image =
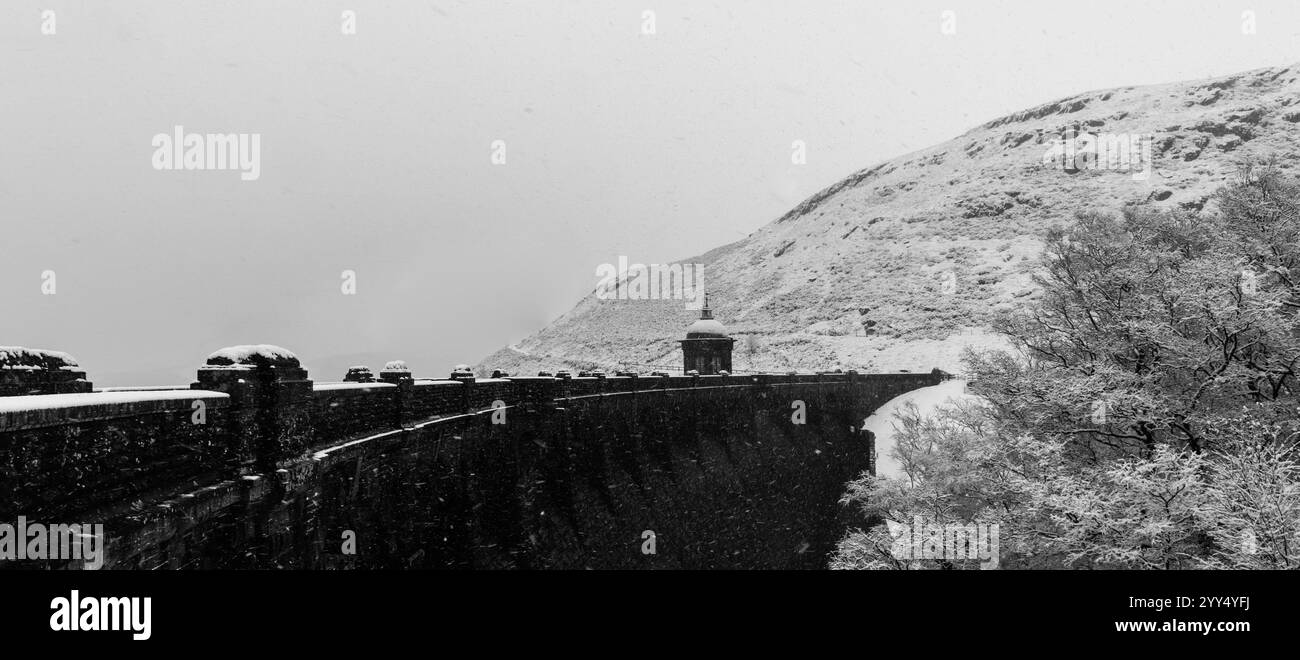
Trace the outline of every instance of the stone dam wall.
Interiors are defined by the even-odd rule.
[[[108,569],[328,568],[822,568],[845,526],[839,500],[846,482],[873,465],[873,443],[860,424],[875,408],[903,392],[940,383],[946,374],[695,376],[425,380],[399,376],[383,382],[313,383],[293,360],[293,364],[207,364],[189,390],[101,391],[0,397],[0,522],[104,523]],[[79,562],[9,562],[0,568],[78,568]]]

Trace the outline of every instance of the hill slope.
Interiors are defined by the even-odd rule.
[[[1279,167],[1297,174],[1300,161],[1300,66],[1254,70],[1218,79],[1088,92],[991,121],[943,144],[862,170],[822,191],[744,239],[682,262],[705,264],[705,281],[716,315],[736,338],[735,370],[799,370],[841,367],[883,371],[944,369],[959,371],[957,356],[964,345],[997,343],[985,329],[994,311],[1036,297],[1029,279],[1046,227],[1068,222],[1079,209],[1117,210],[1129,204],[1201,208],[1216,188],[1235,176],[1241,161],[1277,155]],[[655,364],[681,369],[677,341],[695,316],[678,301],[616,301],[587,296],[572,310],[523,342],[488,356],[482,365],[521,373],[596,365],[610,370],[625,365],[645,373]],[[1152,142],[1153,172],[1145,181],[1135,181],[1131,171],[1093,168],[1070,171],[1044,164],[1044,154],[1067,130],[1140,135]]]

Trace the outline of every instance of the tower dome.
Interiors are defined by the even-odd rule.
[[[724,325],[715,319],[703,316],[687,327],[687,339],[715,338],[723,338],[727,336]]]
[[[725,327],[722,323],[714,318],[706,295],[700,317],[687,328],[686,339],[678,341],[682,344],[684,367],[684,372],[696,371],[703,376],[731,370],[731,353],[735,340],[727,335]]]

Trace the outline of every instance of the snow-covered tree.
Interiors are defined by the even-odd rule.
[[[1244,171],[1240,181],[1217,193],[1213,211],[1193,213],[1131,208],[1119,218],[1085,212],[1072,227],[1049,233],[1037,281],[1044,294],[1035,306],[1000,320],[998,327],[1017,346],[1017,352],[968,352],[965,359],[972,390],[984,397],[984,405],[945,408],[927,418],[913,408],[899,412],[897,454],[907,480],[861,479],[852,484],[845,501],[861,506],[872,519],[908,520],[917,514],[940,524],[1000,520],[1004,567],[1287,568],[1300,562],[1300,509],[1296,441],[1300,434],[1300,316],[1300,190],[1271,169]],[[846,537],[834,562],[835,567],[907,568],[888,555],[889,535],[879,526]]]

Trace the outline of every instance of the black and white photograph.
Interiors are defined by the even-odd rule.
[[[915,637],[933,630],[934,593],[971,593],[960,627],[1055,621],[1063,634],[1116,641],[1249,644],[1279,633],[1300,560],[1300,4],[1279,0],[1122,1],[940,0],[5,0],[0,10],[0,587],[0,631],[158,647],[226,620],[189,607],[233,612],[271,636],[273,612],[336,598],[368,604],[398,588],[500,604],[571,596],[601,610],[637,598],[648,570],[673,594],[656,612],[709,595],[769,611],[826,590],[855,605],[822,605]],[[294,614],[312,628],[345,614]]]

